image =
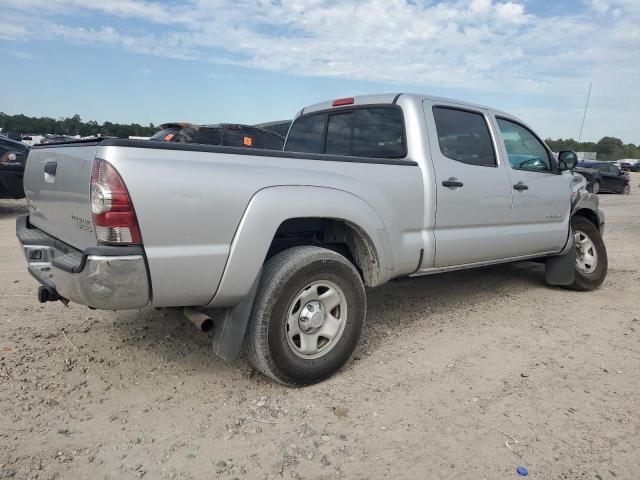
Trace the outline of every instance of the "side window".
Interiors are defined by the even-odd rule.
[[[349,155],[350,153],[353,128],[354,112],[345,112],[347,113],[334,114],[330,115],[328,120],[326,144],[325,149],[325,153],[343,155]]]
[[[299,118],[293,123],[285,146],[286,151],[313,153],[323,153],[324,147],[324,132],[327,119],[327,114],[317,114]]]
[[[497,120],[504,142],[510,164],[513,169],[520,170],[540,172],[551,172],[552,168],[548,150],[543,144],[532,132],[518,124],[502,118],[498,118]]]
[[[356,117],[353,132],[351,155],[356,156],[383,158],[403,158],[406,154],[405,149],[404,124],[402,112],[397,108],[381,107],[363,108],[355,110]]]
[[[490,167],[496,166],[496,158],[489,130],[483,114],[463,110],[441,107],[434,107],[433,111],[440,149],[443,155],[453,160],[472,165]]]

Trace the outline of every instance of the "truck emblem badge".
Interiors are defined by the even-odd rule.
[[[93,231],[92,225],[92,221],[81,217],[77,215],[73,214],[71,214],[71,218],[72,220],[75,224],[77,229],[86,231],[91,232]]]

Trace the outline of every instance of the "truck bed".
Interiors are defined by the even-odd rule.
[[[104,159],[115,167],[126,184],[136,212],[150,276],[153,306],[206,305],[213,300],[223,275],[228,257],[234,246],[234,237],[251,202],[257,194],[287,187],[317,187],[318,196],[308,195],[303,198],[307,204],[299,210],[310,216],[321,211],[322,192],[338,192],[355,197],[379,216],[387,231],[375,232],[391,267],[382,272],[381,281],[399,273],[409,273],[417,268],[422,244],[421,234],[424,210],[422,177],[417,162],[405,159],[369,158],[259,150],[193,144],[157,143],[141,140],[106,139],[99,142],[59,144],[34,148],[29,156],[25,178],[25,188],[30,210],[30,224],[78,250],[94,247],[97,242],[91,227],[90,185],[91,171],[94,158]],[[280,223],[272,208],[259,234],[268,246]],[[348,217],[350,205],[344,204],[344,216]],[[392,250],[391,245],[402,246]]]

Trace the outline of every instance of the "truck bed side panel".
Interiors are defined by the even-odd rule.
[[[387,238],[389,266],[387,278],[416,270],[422,246],[423,190],[421,175],[418,166],[317,160],[196,151],[108,146],[101,146],[96,155],[111,162],[121,174],[128,188],[137,213],[149,266],[154,295],[153,306],[206,305],[211,301],[222,276],[234,236],[251,198],[260,190],[273,186],[317,186],[343,190],[364,199],[382,220],[386,229],[381,233]],[[268,245],[272,239],[269,234],[260,240]]]

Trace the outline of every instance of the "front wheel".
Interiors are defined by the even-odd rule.
[[[356,268],[343,256],[333,251],[318,247],[304,246],[291,248],[276,255],[266,263],[255,300],[245,339],[245,346],[249,359],[258,370],[277,381],[287,385],[298,386],[316,383],[329,377],[347,362],[358,343],[364,323],[366,312],[366,297],[362,280]]]
[[[629,195],[630,193],[630,185],[628,184],[624,186],[621,192],[624,195]]]
[[[586,189],[589,193],[598,194],[600,190],[600,182],[598,181],[594,181],[594,182],[587,184]]]
[[[567,288],[580,291],[586,291],[594,289],[601,285],[606,276],[608,267],[608,259],[605,244],[599,231],[594,224],[584,217],[578,216],[572,218],[572,228],[574,235],[576,249],[575,278],[574,283]]]

